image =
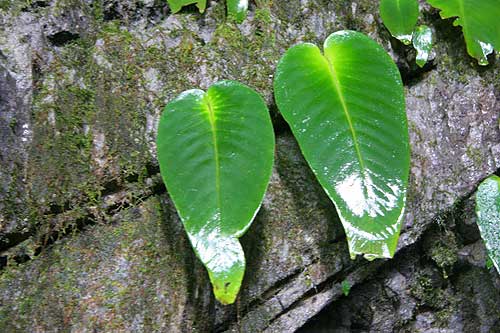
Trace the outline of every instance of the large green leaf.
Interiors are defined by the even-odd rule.
[[[500,178],[496,176],[491,176],[481,183],[476,194],[476,205],[477,223],[482,237],[486,245],[490,257],[499,274],[500,272]]]
[[[221,81],[211,86],[206,93],[200,90],[190,90],[183,93],[167,105],[161,117],[158,132],[157,145],[161,174],[197,255],[207,268],[216,298],[223,304],[233,303],[240,288],[245,268],[245,257],[238,239],[249,227],[261,203],[270,178],[274,153],[274,134],[268,110],[263,100],[256,92],[244,85],[233,81]]]
[[[227,7],[228,15],[233,17],[235,18],[237,22],[241,23],[246,17],[248,6],[248,0],[227,0]]]
[[[441,10],[440,14],[442,18],[458,17],[454,21],[454,26],[461,25],[467,46],[468,53],[473,57],[477,59],[480,65],[488,65],[487,55],[493,52],[494,49],[500,50],[500,0],[426,0],[433,6]]]
[[[418,19],[419,11],[418,0],[381,0],[379,9],[381,17],[385,26],[386,26],[393,36],[407,45],[411,43],[413,31]]]
[[[172,12],[175,13],[179,11],[185,6],[192,4],[196,4],[201,14],[202,13],[203,13],[206,7],[206,0],[167,0],[168,3]]]
[[[419,25],[415,30],[412,41],[413,45],[417,52],[416,58],[416,62],[419,67],[423,67],[428,60],[431,49],[432,51],[433,39],[432,30],[428,26],[424,25]]]
[[[316,45],[307,43],[297,45],[289,49],[278,64],[274,85],[276,102],[282,114],[291,127],[305,157],[322,186],[335,204],[346,233],[351,255],[365,254],[365,258],[392,257],[396,248],[404,209],[409,167],[409,144],[403,87],[399,71],[385,50],[364,34],[352,31],[339,31],[329,36],[324,45],[324,56]]]

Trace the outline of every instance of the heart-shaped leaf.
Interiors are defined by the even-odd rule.
[[[290,125],[304,156],[326,192],[335,204],[346,233],[351,255],[364,254],[367,259],[393,256],[396,248],[405,204],[405,197],[409,172],[409,144],[403,86],[398,68],[383,48],[364,34],[352,31],[339,31],[329,36],[324,45],[324,56],[316,45],[307,43],[297,45],[289,49],[279,62],[274,83],[276,102],[283,116]]]
[[[433,6],[441,10],[440,14],[442,18],[458,17],[454,21],[455,26],[460,25],[462,28],[469,55],[477,59],[480,65],[488,65],[487,55],[495,50],[500,50],[500,0],[426,0]]]
[[[381,0],[379,9],[381,17],[385,25],[393,36],[407,45],[411,43],[413,31],[418,19],[419,11],[418,0]]]
[[[206,267],[217,299],[224,304],[233,303],[240,288],[245,268],[245,257],[238,239],[249,227],[261,203],[271,175],[274,153],[274,134],[268,110],[262,98],[254,91],[245,85],[232,81],[221,81],[211,86],[206,93],[200,90],[191,90],[184,92],[167,105],[161,117],[158,131],[157,146],[161,174],[197,255]]]
[[[248,0],[227,0],[227,7],[228,15],[233,17],[235,18],[237,22],[241,23],[246,17],[248,6]]]
[[[489,256],[497,270],[500,274],[500,178],[496,176],[491,176],[482,182],[479,187],[476,194],[476,205],[477,223],[482,237],[485,243]]]
[[[416,60],[417,66],[423,67],[428,60],[431,49],[432,51],[433,39],[432,30],[428,26],[424,25],[419,25],[415,30],[413,37],[413,45],[417,52]]]
[[[206,5],[206,0],[167,0],[168,3],[172,12],[176,13],[182,9],[182,7],[192,4],[196,4],[201,14],[205,11]]]

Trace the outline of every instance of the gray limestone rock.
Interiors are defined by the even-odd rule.
[[[239,26],[225,17],[224,1],[211,1],[204,15],[188,7],[178,14],[171,14],[164,1],[72,0],[24,1],[0,0],[0,233],[0,331],[239,332],[390,332],[494,332],[499,326],[500,282],[495,272],[486,270],[484,250],[474,220],[472,195],[480,181],[500,168],[500,131],[498,127],[500,106],[500,67],[497,59],[484,69],[467,55],[460,29],[439,18],[438,12],[422,1],[420,22],[429,25],[437,36],[431,62],[420,70],[415,64],[415,52],[392,38],[379,19],[377,1],[252,1],[247,19]],[[412,164],[404,227],[395,259],[368,262],[363,259],[350,260],[343,231],[334,207],[307,166],[293,137],[274,104],[272,86],[274,68],[282,53],[293,44],[307,40],[320,45],[330,33],[342,29],[360,30],[378,41],[396,61],[404,79],[412,152]],[[269,189],[254,223],[242,239],[247,261],[247,271],[237,304],[223,307],[214,301],[206,272],[193,254],[158,172],[155,142],[157,122],[166,102],[182,91],[195,87],[204,89],[220,79],[236,79],[259,90],[270,107],[277,138],[276,161]],[[349,296],[342,295],[342,282],[352,286]]]

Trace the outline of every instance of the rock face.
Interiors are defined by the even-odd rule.
[[[190,7],[173,16],[163,1],[72,0],[26,1],[0,0],[0,233],[0,332],[118,331],[129,332],[295,332],[499,332],[500,322],[500,280],[496,271],[486,268],[486,253],[475,224],[473,194],[480,181],[500,168],[500,66],[495,58],[488,67],[480,67],[467,55],[460,29],[440,19],[437,12],[421,1],[421,22],[431,26],[437,39],[433,60],[422,69],[415,67],[415,52],[392,39],[380,21],[376,1],[257,1],[251,4],[248,18],[239,26],[225,17],[224,1],[211,2],[203,15]],[[349,28],[368,34],[386,48],[400,68],[405,83],[412,152],[412,164],[406,218],[396,258],[385,261],[350,260],[344,234],[332,203],[315,180],[273,101],[272,77],[277,60],[288,47],[303,40],[320,44],[331,32]],[[196,87],[204,89],[220,79],[236,79],[257,89],[265,98],[271,110],[277,139],[276,161],[269,189],[257,218],[242,240],[249,265],[237,304],[224,307],[214,302],[206,272],[193,254],[171,202],[159,177],[154,143],[158,118],[165,103],[181,91]],[[342,285],[352,287],[345,297]]]

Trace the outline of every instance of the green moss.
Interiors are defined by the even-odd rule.
[[[31,152],[32,157],[29,172],[31,198],[39,208],[39,214],[45,213],[47,204],[75,209],[99,200],[103,184],[115,180],[119,183],[130,176],[142,180],[147,172],[145,167],[151,160],[146,133],[146,116],[150,108],[156,108],[160,105],[150,105],[145,88],[144,73],[147,68],[166,61],[166,57],[154,47],[144,49],[142,43],[125,30],[121,29],[117,23],[111,22],[103,27],[102,31],[94,36],[84,38],[63,48],[59,57],[51,65],[46,76],[40,82],[40,86],[34,98],[33,117],[33,140],[35,144]],[[100,46],[95,45],[96,40],[100,40]],[[161,103],[160,97],[154,103]]]
[[[443,269],[443,273],[447,278],[447,271],[457,262],[458,258],[458,248],[455,236],[451,231],[443,231],[437,240],[435,237],[434,240],[433,245],[430,251],[430,255],[432,259],[439,267]]]
[[[480,149],[471,146],[467,146],[466,150],[466,154],[474,163],[474,165],[481,165],[483,160],[483,154]]]
[[[260,24],[267,26],[272,24],[272,21],[270,9],[267,7],[263,8],[257,8],[255,11],[255,13],[254,20]]]
[[[0,0],[0,11],[8,11],[10,15],[16,16],[20,14],[22,10],[23,10],[31,6],[33,0]]]
[[[31,152],[32,157],[29,171],[32,181],[32,196],[35,202],[42,204],[52,202],[57,205],[63,206],[66,198],[77,196],[75,184],[95,186],[90,176],[92,140],[91,136],[84,131],[84,126],[94,114],[94,107],[93,102],[94,94],[92,90],[80,88],[70,83],[64,83],[64,73],[54,71],[54,77],[50,78],[51,83],[43,88],[34,98],[33,117],[34,124],[33,131],[34,142],[36,142]]]
[[[187,239],[182,235],[166,233],[161,211],[162,207],[157,197],[148,200],[138,208],[130,208],[122,212],[118,218],[119,224],[97,225],[72,239],[58,242],[51,248],[25,265],[7,267],[0,277],[0,331],[4,332],[41,330],[48,331],[55,327],[63,331],[83,326],[90,330],[107,331],[121,331],[132,327],[135,316],[143,317],[144,330],[153,331],[171,320],[176,307],[186,303],[188,277],[193,278],[185,269],[186,254],[189,258]]]
[[[438,276],[424,271],[419,274],[415,280],[415,283],[410,287],[410,291],[413,296],[419,300],[418,307],[431,307],[436,315],[436,320],[435,324],[440,327],[448,327],[449,320],[453,314],[457,312],[457,308],[459,305],[459,301],[449,288],[442,288],[443,286],[440,282]]]
[[[424,305],[432,307],[437,309],[441,309],[445,307],[448,303],[447,297],[444,292],[440,287],[436,285],[432,278],[428,275],[422,274],[417,279],[415,284],[411,286],[410,291],[414,297],[420,300],[420,305]]]

